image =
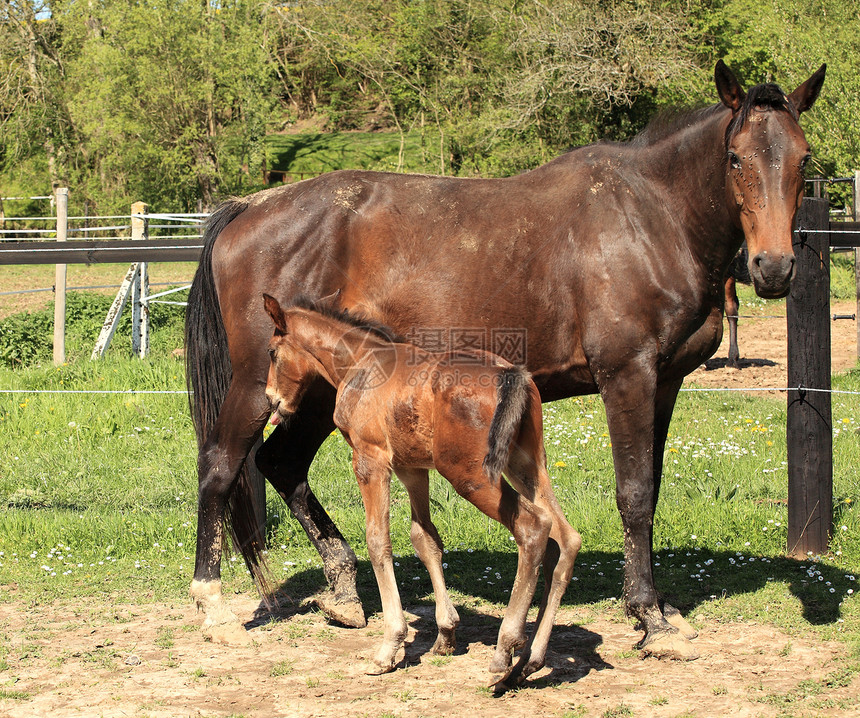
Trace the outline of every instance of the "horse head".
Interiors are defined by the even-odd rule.
[[[715,81],[721,101],[733,113],[726,132],[726,185],[729,205],[745,237],[749,251],[749,271],[758,296],[777,299],[788,294],[795,269],[795,259],[792,247],[792,233],[795,216],[804,193],[804,169],[811,157],[809,145],[798,121],[800,114],[810,108],[818,97],[825,75],[826,65],[822,65],[812,76],[787,96],[776,84],[759,84],[746,93],[727,66],[720,59],[715,68]]]

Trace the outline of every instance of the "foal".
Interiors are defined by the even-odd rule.
[[[353,450],[353,465],[365,507],[368,551],[379,588],[384,616],[384,639],[375,657],[374,674],[391,671],[407,631],[393,570],[389,527],[390,477],[393,470],[409,492],[412,516],[411,541],[430,575],[436,600],[437,637],[432,652],[452,653],[459,617],[447,593],[442,570],[442,542],[429,514],[429,468],[436,468],[464,498],[510,530],[518,546],[518,569],[489,671],[503,674],[497,684],[516,683],[543,666],[553,620],[569,580],[582,539],[566,520],[555,497],[546,470],[540,395],[528,373],[495,355],[477,351],[427,352],[411,344],[393,340],[384,328],[340,311],[319,309],[304,299],[284,310],[275,298],[264,294],[265,308],[276,325],[269,349],[271,360],[266,390],[277,422],[295,412],[307,387],[319,376],[337,389],[334,420]],[[527,644],[525,632],[526,615],[536,587],[538,567],[543,560],[547,586],[531,642]],[[512,653],[523,646],[516,665],[512,667]]]

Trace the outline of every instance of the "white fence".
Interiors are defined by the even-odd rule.
[[[208,215],[204,213],[150,213],[144,202],[134,202],[128,215],[98,216],[68,216],[68,188],[57,188],[54,195],[2,198],[2,207],[25,201],[50,201],[51,216],[9,216],[0,213],[0,264],[20,263],[25,255],[27,263],[56,263],[55,282],[54,362],[59,365],[65,361],[65,329],[66,261],[79,262],[99,261],[98,250],[118,251],[119,244],[127,240],[135,243],[136,254],[148,255],[155,259],[194,259],[201,245],[202,227]],[[110,308],[91,356],[94,360],[104,355],[114,334],[124,308],[130,301],[132,314],[132,342],[134,353],[144,357],[149,351],[149,308],[152,303],[184,304],[163,298],[186,289],[189,285],[153,294],[149,291],[148,261],[140,260],[132,263]],[[168,250],[186,250],[175,258]],[[81,238],[98,242],[80,242]]]

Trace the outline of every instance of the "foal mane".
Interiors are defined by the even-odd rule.
[[[362,330],[376,337],[392,343],[398,343],[406,341],[402,336],[398,334],[390,327],[382,323],[360,315],[351,313],[347,310],[319,304],[318,301],[305,295],[298,295],[287,308],[300,308],[346,324],[353,328]]]

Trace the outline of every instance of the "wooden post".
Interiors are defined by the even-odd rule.
[[[798,212],[794,242],[797,271],[787,303],[788,375],[787,439],[788,485],[788,531],[787,554],[797,557],[805,556],[810,552],[817,555],[827,552],[832,530],[832,446],[829,291],[829,214],[827,200],[806,198]]]
[[[856,334],[856,356],[858,361],[860,361],[860,248],[854,248],[855,270],[856,304],[855,316]],[[855,170],[854,174],[853,197],[854,222],[860,222],[860,170]]]
[[[67,264],[57,264],[55,268],[55,283],[54,288],[55,298],[53,348],[53,364],[58,365],[65,363],[65,329]],[[68,188],[58,187],[55,191],[57,217],[56,222],[56,242],[65,242],[67,238],[68,220]]]
[[[149,327],[148,318],[149,310],[147,300],[149,291],[148,286],[148,268],[146,262],[139,262],[139,269],[132,287],[132,349],[135,354],[142,358],[148,355],[149,347]],[[136,241],[148,239],[148,221],[147,217],[148,207],[145,202],[134,202],[131,208],[131,240]]]

